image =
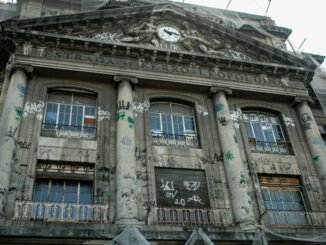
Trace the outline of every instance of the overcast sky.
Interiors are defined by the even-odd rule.
[[[271,0],[271,2],[267,15],[271,17],[275,21],[277,25],[293,29],[289,39],[297,50],[305,38],[307,38],[300,49],[300,51],[312,53],[326,56],[326,28],[322,25],[326,25],[326,0]],[[231,2],[228,9],[236,11],[261,15],[265,15],[266,10],[268,6],[269,0],[231,0]],[[185,3],[190,3],[225,9],[230,0],[184,0]],[[175,0],[178,2],[182,2],[182,0]]]

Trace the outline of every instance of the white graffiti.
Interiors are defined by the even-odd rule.
[[[26,102],[25,106],[24,107],[23,117],[26,117],[31,114],[36,114],[36,116],[38,120],[42,120],[43,118],[43,110],[45,103],[42,101],[38,100],[37,102]]]
[[[180,199],[179,201],[179,199],[175,199],[175,203],[173,204],[178,205],[185,206],[186,203],[184,199]]]
[[[295,127],[295,124],[293,118],[289,117],[288,117],[283,114],[283,119],[286,126],[290,126]]]
[[[196,108],[197,112],[201,115],[205,115],[204,116],[208,115],[208,109],[207,108],[203,106],[197,105]]]
[[[147,101],[143,101],[145,102],[134,102],[133,105],[133,109],[138,112],[142,113],[149,110],[150,106],[150,103]]]
[[[161,183],[162,183],[160,188],[162,188],[164,192],[165,191],[172,191],[176,190],[174,188],[173,181],[166,181],[166,184],[163,179],[161,179]]]
[[[110,41],[118,41],[119,37],[121,37],[121,34],[116,33],[102,32],[101,33],[97,33],[92,36],[93,39],[103,40]]]
[[[199,196],[193,196],[189,198],[188,197],[188,202],[193,201],[193,202],[197,202],[203,204],[204,204]]]
[[[239,126],[239,120],[243,119],[242,118],[242,112],[240,108],[236,108],[238,109],[235,111],[230,111],[230,117],[231,117],[234,128],[239,128],[240,124]]]
[[[177,189],[175,192],[166,192],[166,197],[168,198],[172,198],[173,199],[176,195],[178,193]]]
[[[183,182],[185,187],[186,187],[186,189],[191,191],[195,191],[199,188],[200,184],[200,182],[198,181],[185,181]]]
[[[102,120],[106,119],[110,120],[111,116],[111,113],[109,111],[105,111],[100,108],[102,107],[98,107],[98,113],[97,111],[98,117],[98,121],[102,121]]]

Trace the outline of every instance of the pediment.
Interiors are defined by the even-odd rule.
[[[185,53],[196,55],[201,55],[225,59],[286,65],[301,67],[311,67],[311,64],[304,60],[279,49],[275,48],[248,36],[234,29],[219,24],[201,16],[188,12],[181,7],[170,4],[163,4],[159,5],[117,9],[110,9],[92,13],[53,17],[47,17],[34,20],[22,20],[15,22],[10,22],[5,24],[5,28],[18,31],[37,33],[44,37],[41,41],[52,37],[57,39],[62,37],[74,40],[84,40],[102,45],[106,43],[122,45],[130,45],[141,48],[147,48],[162,51]]]

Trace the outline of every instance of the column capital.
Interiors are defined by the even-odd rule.
[[[18,64],[12,63],[14,64],[9,64],[6,66],[6,70],[9,75],[9,77],[11,76],[13,72],[17,70],[21,70],[25,72],[29,78],[34,69],[31,65],[26,65]]]
[[[133,84],[137,84],[138,83],[138,79],[135,77],[128,76],[122,75],[117,75],[115,76],[114,77],[114,81],[119,83],[120,82],[127,81]]]
[[[292,106],[296,106],[301,103],[305,101],[309,104],[314,104],[314,100],[311,97],[307,96],[306,97],[300,96],[296,96],[292,103]]]
[[[12,71],[17,70],[23,70],[27,73],[32,73],[34,68],[30,65],[13,64],[12,64],[11,67],[11,69]]]
[[[224,92],[226,94],[231,95],[232,93],[232,89],[224,87],[212,86],[210,89],[210,93],[213,94],[215,94],[219,92]]]

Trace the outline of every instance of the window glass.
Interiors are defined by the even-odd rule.
[[[198,142],[197,137],[196,128],[193,111],[191,107],[173,103],[163,102],[155,102],[151,104],[150,109],[151,123],[152,137],[158,139],[154,143],[165,144],[176,144],[194,146],[198,146]]]
[[[259,112],[243,112],[243,117],[245,128],[247,135],[250,139],[249,142],[251,146],[251,150],[256,151],[268,152],[279,153],[289,153],[289,148],[284,136],[280,122],[277,116],[271,114]],[[255,141],[251,140],[255,138]]]
[[[93,198],[92,181],[61,180],[49,179],[42,179],[36,181],[34,190],[33,199],[34,201],[45,202],[54,202],[75,203],[93,203]]]
[[[43,129],[54,129],[58,130],[57,133],[52,131],[42,130],[42,136],[46,136],[65,137],[75,136],[89,138],[95,138],[96,118],[96,98],[88,95],[82,95],[78,93],[61,92],[55,91],[49,93],[46,108],[44,119],[44,124]],[[79,132],[83,132],[86,134],[80,134]],[[78,132],[79,134],[74,134],[74,132]]]
[[[48,192],[49,181],[41,179],[42,180],[37,180],[34,192],[33,200],[35,201],[44,202],[47,200]]]
[[[64,183],[62,181],[56,180],[52,180],[54,181],[50,182],[50,194],[49,201],[52,202],[62,202],[63,200],[63,195]]]
[[[268,209],[283,211],[292,211],[290,210],[296,211],[305,210],[305,208],[298,179],[293,177],[286,178],[259,176],[262,186],[262,195],[266,210]]]

